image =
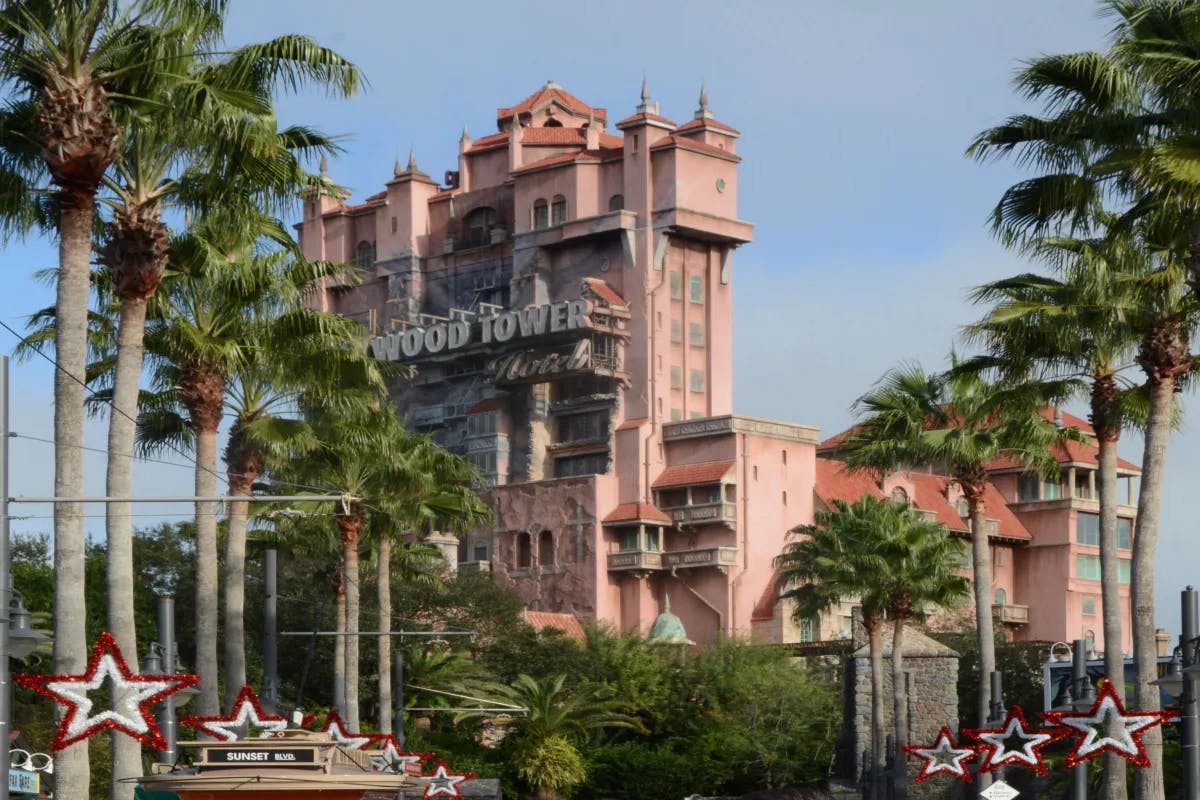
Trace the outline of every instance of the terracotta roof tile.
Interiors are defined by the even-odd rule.
[[[1060,464],[1077,463],[1098,467],[1098,446],[1090,439],[1086,441],[1067,441],[1053,448],[1053,452]],[[986,467],[990,470],[1008,470],[1021,469],[1024,465],[1014,457],[1006,455],[991,462]],[[1116,465],[1121,469],[1140,473],[1140,467],[1135,463],[1119,457]],[[1072,425],[1064,418],[1064,424]]]
[[[552,156],[524,164],[512,172],[515,174],[532,170],[575,163],[598,163],[613,156],[614,152],[608,148],[599,150],[584,150]]]
[[[735,465],[735,460],[725,460],[699,463],[668,466],[651,485],[655,489],[687,485],[711,484],[721,481]]]
[[[851,504],[867,495],[882,497],[882,493],[874,480],[865,472],[849,470],[843,462],[824,458],[816,458],[816,480],[814,486],[814,492],[819,500],[828,508],[832,506],[832,501],[837,499]]]
[[[611,305],[618,306],[627,306],[627,301],[623,298],[603,280],[590,277],[582,280],[587,289],[606,302]]]
[[[722,123],[710,118],[704,119],[694,119],[678,127],[677,132],[681,133],[706,127],[708,127],[737,136],[740,135],[740,131]]]
[[[638,429],[648,421],[646,418],[640,418],[638,419],[633,419],[627,420],[618,425],[615,430],[619,431],[626,430]]]
[[[764,588],[752,611],[751,622],[773,620],[775,613],[775,607],[778,601],[780,592],[779,586],[780,574],[779,570],[775,569],[770,580]]]
[[[653,504],[639,503],[627,503],[618,506],[603,519],[603,523],[609,523],[643,521],[659,522],[671,525],[672,521],[667,514]]]
[[[365,198],[365,202],[369,203],[377,201],[381,201],[385,199],[387,194],[386,190],[374,194],[369,196]]]
[[[545,86],[511,107],[497,108],[497,120],[508,120],[515,114],[528,113],[552,101],[556,101],[566,108],[580,115],[594,114],[598,119],[603,120],[607,119],[607,109],[600,107],[591,107],[568,92],[558,87]]]
[[[574,615],[567,613],[536,611],[526,609],[522,612],[523,620],[539,631],[547,629],[554,629],[562,631],[571,638],[579,640],[585,639],[585,634],[581,623]]]
[[[664,137],[650,147],[651,151],[667,149],[678,147],[708,154],[719,156],[723,158],[740,162],[741,158],[736,154],[722,148],[689,138],[673,135]]]
[[[615,123],[619,127],[641,121],[649,121],[656,122],[675,127],[676,123],[669,119],[657,114],[641,112],[629,116]]]
[[[509,133],[505,132],[493,134],[474,140],[468,148],[468,153],[495,148],[501,146],[506,145],[509,140]]]

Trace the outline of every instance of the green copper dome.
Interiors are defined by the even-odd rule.
[[[669,595],[664,595],[664,611],[658,615],[652,624],[648,636],[648,642],[652,644],[677,645],[691,645],[695,644],[687,636],[686,631],[681,619],[670,611]]]

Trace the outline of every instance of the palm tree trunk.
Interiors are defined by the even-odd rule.
[[[883,707],[883,669],[882,622],[877,619],[870,619],[864,616],[864,623],[868,636],[869,655],[871,666],[871,786],[870,796],[872,800],[880,800],[884,795],[884,747],[886,740]]]
[[[979,673],[978,678],[979,694],[976,712],[978,724],[982,727],[986,726],[989,713],[990,687],[990,675],[995,669],[995,647],[992,605],[992,574],[989,542],[985,527],[984,508],[982,500],[967,496],[972,529],[973,587],[977,627],[977,641],[979,653]]]
[[[391,676],[392,664],[392,654],[391,639],[390,635],[380,635],[378,639],[378,728],[382,733],[391,730],[393,705]],[[377,560],[377,601],[379,616],[379,630],[384,633],[390,632],[392,609],[390,582],[391,550],[392,546],[391,537],[386,534],[379,536]]]
[[[1101,585],[1105,671],[1108,678],[1123,696],[1125,683],[1122,641],[1122,611],[1119,593],[1119,568],[1117,548],[1117,438],[1101,434],[1097,430],[1099,486]],[[1102,784],[1102,800],[1126,800],[1126,760],[1114,753],[1105,753],[1105,778]]]
[[[81,382],[86,371],[87,314],[89,303],[93,194],[82,201],[61,204],[59,256],[60,266],[56,289],[55,351],[59,369],[54,372],[55,496],[76,498],[84,493],[83,469],[84,387]],[[82,673],[86,666],[88,650],[86,640],[84,529],[82,505],[75,503],[57,503],[54,507],[54,673]],[[83,742],[57,752],[55,762],[56,791],[60,796],[83,800],[89,797],[90,774],[87,742]],[[61,720],[63,708],[56,705],[56,720]]]
[[[345,640],[345,678],[346,724],[353,731],[359,731],[359,662],[360,644],[357,636],[360,626],[359,536],[363,522],[362,517],[355,515],[339,515],[338,522],[342,536],[345,594],[346,621]]]
[[[212,502],[196,502],[195,507],[196,539],[196,669],[200,679],[197,713],[203,715],[219,714],[217,641],[218,637],[218,595],[219,587],[216,504]],[[205,427],[196,433],[196,449],[195,492],[198,497],[211,497],[216,495],[216,451],[217,429]]]
[[[224,610],[224,630],[222,636],[224,648],[225,688],[225,707],[231,708],[238,692],[247,681],[244,619],[248,501],[236,501],[230,503],[228,526],[225,543]],[[235,496],[250,494],[253,478],[237,471],[241,467],[235,464],[230,466],[229,485],[230,494]]]
[[[896,755],[895,779],[898,788],[906,777],[906,755],[902,749],[908,742],[908,732],[909,728],[907,688],[904,671],[903,652],[904,616],[896,615],[893,624],[892,658],[891,665],[893,688],[894,751]]]
[[[109,418],[106,494],[112,497],[132,496],[132,471],[136,429],[137,405],[143,359],[143,340],[147,307],[145,298],[122,298],[119,311],[115,373],[113,385],[113,409]],[[138,650],[135,627],[132,507],[130,503],[108,503],[106,511],[107,623],[132,670],[137,671]],[[140,742],[117,732],[111,732],[112,777],[109,794],[112,800],[129,800],[133,797],[134,779],[142,774]]]
[[[1155,638],[1154,601],[1154,560],[1157,542],[1159,516],[1176,384],[1176,378],[1166,377],[1158,380],[1150,380],[1150,396],[1145,436],[1138,510],[1133,548],[1131,598],[1133,610],[1134,661],[1136,666],[1135,701],[1137,709],[1156,710],[1160,707],[1159,688],[1151,682],[1157,679],[1157,646]],[[1161,728],[1155,727],[1145,732],[1142,737],[1150,763],[1150,767],[1135,770],[1135,797],[1139,800],[1164,800]]]
[[[335,604],[336,624],[336,631],[339,635],[335,636],[334,669],[334,692],[333,705],[343,720],[346,720],[346,673],[345,648],[347,636],[343,635],[346,631],[346,583],[344,573],[338,576]]]

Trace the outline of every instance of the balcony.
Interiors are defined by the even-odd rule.
[[[1026,605],[1006,604],[994,604],[992,608],[995,618],[1003,624],[1014,625],[1024,625],[1029,623],[1029,607]]]
[[[609,571],[616,571],[643,572],[663,569],[663,553],[655,551],[639,550],[628,550],[607,554],[607,564]]]
[[[664,552],[662,562],[664,566],[671,569],[684,568],[716,567],[723,570],[737,563],[737,548],[732,546],[719,546],[713,547],[679,551]]]
[[[466,562],[460,562],[457,566],[458,573],[461,575],[484,573],[492,573],[492,566],[490,561],[468,561]]]
[[[736,503],[730,502],[716,502],[712,503],[699,503],[668,510],[675,524],[692,524],[718,522],[727,524],[731,529],[735,525],[737,518]]]

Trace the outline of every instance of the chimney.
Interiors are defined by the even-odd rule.
[[[585,130],[586,138],[586,150],[599,150],[601,129],[598,125],[594,112],[589,112],[589,118],[587,126]]]
[[[509,150],[510,172],[515,171],[523,164],[521,144],[522,129],[518,114],[514,113],[510,126],[509,133]]]
[[[458,188],[464,192],[470,190],[471,178],[468,158],[466,154],[472,144],[472,140],[467,127],[464,123],[464,127],[459,142],[459,154],[458,163],[459,179]]]

